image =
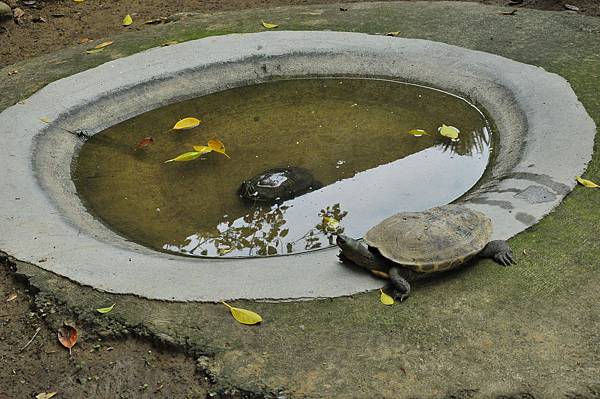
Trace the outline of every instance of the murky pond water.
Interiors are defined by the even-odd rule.
[[[124,237],[157,250],[196,256],[237,257],[288,254],[313,250],[333,245],[335,230],[358,238],[379,221],[399,211],[418,211],[453,201],[471,188],[481,177],[489,161],[491,142],[489,126],[480,112],[462,99],[437,90],[387,80],[333,78],[278,81],[229,90],[157,109],[114,126],[94,136],[84,144],[73,166],[73,178],[79,194],[91,213]],[[239,196],[240,184],[267,169],[301,167],[310,172],[323,187],[276,205],[244,200]],[[221,139],[230,158],[214,152],[188,162],[164,162],[199,145],[206,145],[209,139]],[[179,131],[169,130],[178,120],[192,116],[203,121],[197,128]],[[436,133],[443,123],[460,129],[459,141],[453,141]],[[152,137],[154,142],[142,148],[135,148],[144,137]],[[431,134],[417,137],[407,132],[413,129],[422,129]]]

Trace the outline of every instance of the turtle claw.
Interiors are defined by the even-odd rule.
[[[516,263],[513,257],[512,252],[513,251],[503,251],[495,254],[494,259],[495,260],[499,263],[504,266],[509,266],[515,263]]]

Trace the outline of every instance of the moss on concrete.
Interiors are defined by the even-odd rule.
[[[47,298],[69,307],[92,334],[145,334],[197,354],[208,354],[207,373],[216,377],[215,391],[236,387],[252,392],[273,392],[282,389],[289,397],[485,397],[530,394],[537,398],[565,396],[600,397],[600,324],[599,301],[600,259],[599,190],[576,188],[553,213],[534,227],[511,240],[519,265],[505,269],[489,261],[479,261],[462,270],[418,285],[409,301],[388,308],[378,303],[377,292],[336,299],[282,303],[236,303],[261,313],[266,321],[261,326],[247,327],[233,322],[223,305],[148,301],[132,296],[107,294],[77,285],[31,266],[19,263],[19,272],[29,277]],[[341,30],[374,33],[401,30],[402,36],[435,40],[497,54],[542,67],[567,79],[596,123],[600,125],[600,20],[563,13],[521,10],[514,16],[499,15],[498,8],[469,3],[399,3],[348,4],[349,11],[341,12],[337,6],[315,6],[246,11],[199,16],[138,33],[130,33],[115,37],[115,44],[102,53],[87,56],[82,45],[0,70],[0,110],[22,99],[53,80],[171,40],[189,40],[210,35],[261,30],[260,19],[281,23],[281,29]],[[600,159],[596,153],[585,176],[600,181]],[[117,302],[114,312],[101,317],[92,310],[102,304]],[[21,73],[8,77],[7,70],[17,68]]]

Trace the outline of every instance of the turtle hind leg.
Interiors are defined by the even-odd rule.
[[[480,253],[480,256],[488,258],[491,258],[498,263],[504,266],[508,266],[514,263],[516,263],[514,259],[512,251],[509,245],[506,241],[502,240],[495,240],[489,242]]]
[[[410,295],[411,289],[410,285],[406,279],[401,275],[399,267],[392,266],[388,271],[390,283],[391,288],[393,293],[393,297],[397,300],[402,301]]]

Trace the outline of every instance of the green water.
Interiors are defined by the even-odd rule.
[[[237,257],[288,254],[313,250],[334,245],[333,230],[359,237],[382,219],[400,211],[418,211],[453,201],[471,188],[481,177],[489,161],[491,142],[489,126],[480,112],[462,99],[437,90],[385,80],[320,78],[278,81],[228,90],[160,108],[123,122],[93,136],[82,147],[73,165],[73,177],[79,196],[92,214],[125,238],[157,250],[195,256]],[[298,166],[308,169],[324,187],[280,204],[263,204],[244,201],[237,195],[240,183],[272,167]],[[221,139],[231,159],[213,152],[189,162],[163,162],[200,145],[206,145],[209,139]],[[197,128],[180,131],[169,130],[177,121],[186,117],[195,117],[203,121]],[[454,142],[437,134],[437,128],[443,124],[455,126],[460,130],[460,139]],[[411,136],[407,131],[419,128],[432,134],[419,137]],[[144,137],[153,137],[154,143],[143,148],[135,148]],[[339,226],[325,225],[324,216],[340,221]]]

